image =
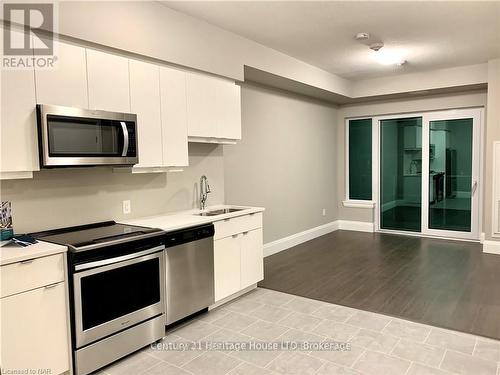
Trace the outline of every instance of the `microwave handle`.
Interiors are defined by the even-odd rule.
[[[127,127],[125,122],[121,121],[120,123],[121,125],[124,137],[123,147],[122,156],[127,156],[127,154],[129,143],[129,135]]]

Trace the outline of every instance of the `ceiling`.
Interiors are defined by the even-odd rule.
[[[487,2],[473,1],[387,1],[170,1],[162,1],[168,7],[201,19],[338,75],[352,80],[482,63],[500,56],[500,0]],[[385,66],[376,62],[376,52],[370,50],[365,42],[356,41],[354,37],[357,32],[368,32],[371,36],[369,42],[384,42],[384,51],[401,53],[407,63],[402,66],[391,65]]]

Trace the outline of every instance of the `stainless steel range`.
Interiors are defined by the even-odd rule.
[[[163,230],[120,224],[112,221],[33,234],[38,239],[68,246],[68,258],[72,329],[72,344],[75,375],[84,375],[92,372],[163,337],[165,333],[165,261],[164,257],[165,241]]]

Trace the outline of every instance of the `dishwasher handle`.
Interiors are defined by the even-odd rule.
[[[167,248],[207,238],[213,237],[215,232],[214,225],[209,223],[208,225],[204,225],[185,229],[172,232],[165,234],[163,242],[166,248]]]

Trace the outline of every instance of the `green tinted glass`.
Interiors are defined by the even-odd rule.
[[[349,199],[354,200],[372,200],[372,119],[349,120]]]
[[[381,228],[386,229],[412,231],[421,231],[421,223],[422,145],[422,118],[409,118],[385,120],[381,121],[381,140],[380,145],[381,149],[380,184],[380,216]]]
[[[429,228],[436,229],[471,232],[472,173],[473,119],[457,119],[454,120],[430,121],[430,140],[429,211]]]

